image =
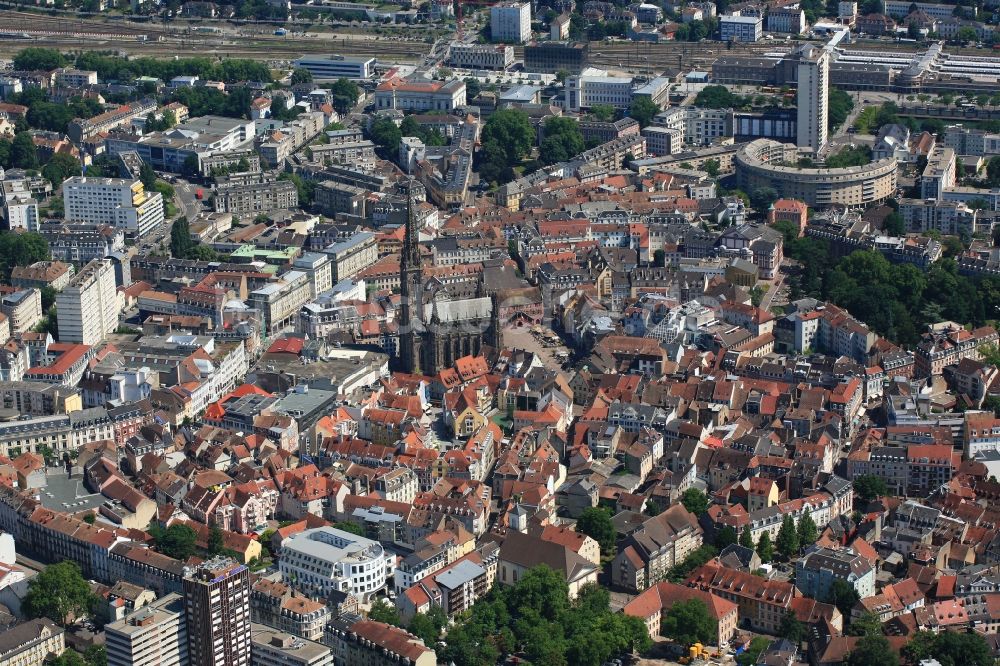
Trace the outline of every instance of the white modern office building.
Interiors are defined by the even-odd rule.
[[[379,542],[327,526],[304,531],[283,542],[279,568],[284,580],[306,593],[325,596],[333,591],[345,592],[361,599],[368,599],[376,592],[382,589],[393,576],[395,556],[383,548]]]
[[[748,42],[757,42],[762,38],[763,30],[763,18],[758,16],[724,15],[719,17],[720,40],[725,42],[729,41]]]
[[[797,145],[802,148],[810,148],[815,151],[821,150],[827,142],[828,122],[829,52],[823,48],[813,48],[804,52],[797,66],[798,87],[797,92]]]
[[[140,180],[112,178],[90,178],[78,176],[65,180],[62,187],[65,220],[72,222],[85,222],[93,224],[107,224],[123,230],[126,235],[135,238],[141,238],[164,222],[164,203],[161,193],[148,193]]]
[[[118,302],[116,290],[114,265],[110,259],[92,260],[74,277],[66,288],[56,296],[56,303],[59,337],[60,341],[94,345],[98,344],[118,327]]]
[[[334,54],[326,55],[305,56],[293,62],[293,67],[306,69],[316,81],[334,81],[342,78],[358,80],[371,78],[374,73],[375,58],[366,57],[351,57]]]
[[[503,2],[491,7],[490,16],[491,37],[493,42],[523,43],[529,40],[531,35],[531,4],[526,2]]]
[[[449,48],[449,64],[455,67],[469,69],[479,69],[504,70],[513,65],[514,61],[514,54],[513,47],[506,45],[468,44],[452,44]]]
[[[572,76],[567,78],[565,86],[565,109],[572,111],[577,111],[597,105],[609,105],[622,110],[630,108],[632,99],[633,90],[631,77],[597,76]]]

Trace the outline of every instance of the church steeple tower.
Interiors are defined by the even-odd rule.
[[[421,335],[424,328],[422,319],[423,311],[422,276],[415,202],[412,179],[406,188],[407,210],[404,240],[400,266],[400,287],[401,297],[399,327],[400,358],[403,371],[410,373],[421,373]]]

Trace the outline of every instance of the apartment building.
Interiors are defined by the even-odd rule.
[[[191,663],[207,666],[250,666],[251,656],[250,573],[248,568],[224,556],[203,563],[192,576],[186,577],[183,582],[189,643],[189,658]]]
[[[353,185],[338,183],[334,181],[324,181],[317,184],[314,196],[314,204],[323,214],[331,217],[341,213],[362,218],[366,216],[366,203],[368,190]]]
[[[265,333],[271,335],[292,324],[299,310],[311,298],[311,284],[307,272],[292,270],[285,273],[277,280],[250,292],[249,297],[249,304],[261,312]]]
[[[959,455],[950,445],[938,444],[919,444],[906,447],[898,446],[880,446],[868,451],[858,451],[851,454],[848,459],[848,476],[852,479],[867,475],[877,476],[885,481],[890,490],[896,494],[908,494],[912,496],[925,496],[950,481],[958,467]]]
[[[141,238],[164,222],[164,203],[161,193],[148,193],[140,180],[108,178],[90,178],[79,176],[65,180],[62,187],[65,220],[73,222],[83,222],[93,224],[107,224],[123,230],[130,237]]]
[[[986,343],[996,344],[998,339],[997,330],[988,326],[969,331],[957,323],[947,321],[929,325],[928,330],[922,337],[915,350],[915,377],[925,377],[942,374],[944,367],[958,364],[962,359],[969,358],[979,360],[979,348]]]
[[[795,561],[795,586],[806,596],[820,600],[828,598],[833,583],[838,580],[847,583],[857,592],[860,598],[872,596],[875,592],[875,567],[871,562],[850,549],[836,549],[824,547],[815,550]]]
[[[15,335],[29,331],[43,318],[43,313],[41,305],[41,294],[39,289],[23,289],[7,294],[0,298],[0,310],[7,318],[11,335]]]
[[[65,414],[60,414],[0,423],[0,455],[15,457],[23,452],[39,452],[43,446],[60,455],[76,451],[86,443],[115,438],[115,423],[103,407],[78,410]]]
[[[797,7],[779,7],[769,9],[767,13],[767,32],[789,33],[795,35],[802,34],[805,30],[807,24],[804,11]]]
[[[105,625],[108,666],[184,666],[189,664],[186,616],[183,597],[176,593],[170,593],[122,619]]]
[[[975,128],[967,128],[961,125],[948,125],[944,133],[944,145],[952,149],[959,155],[991,156],[1000,154],[1000,134],[988,132],[984,130]]]
[[[65,631],[47,618],[27,620],[0,634],[0,664],[7,666],[40,666],[50,657],[61,654],[65,649]]]
[[[117,328],[119,311],[113,263],[109,260],[95,260],[87,264],[56,297],[57,316],[60,336],[61,340],[89,345],[97,345]]]
[[[680,505],[674,505],[656,517],[646,520],[639,529],[628,536],[612,564],[612,580],[614,584],[636,591],[644,590],[656,581],[664,579],[668,569],[680,562],[690,553],[701,546],[703,532],[695,517]]]
[[[279,166],[287,158],[322,132],[327,123],[325,114],[318,111],[300,113],[293,121],[283,124],[279,130],[263,138],[258,146],[262,160],[271,167]]]
[[[23,229],[28,231],[37,232],[40,222],[37,203],[26,180],[17,179],[0,181],[3,200],[3,214],[7,230]]]
[[[802,56],[797,64],[797,94],[796,145],[802,148],[808,148],[818,152],[824,147],[827,141],[828,123],[829,66],[830,53],[824,48],[813,48],[803,50]]]
[[[449,48],[449,62],[452,66],[469,69],[505,70],[514,63],[514,54],[513,47],[505,45],[464,44],[452,44]]]
[[[274,176],[261,174],[243,182],[227,183],[219,183],[213,193],[213,206],[215,212],[254,216],[271,211],[293,209],[298,207],[298,192],[295,184],[289,181],[277,180]]]
[[[332,280],[334,284],[342,280],[353,277],[376,262],[378,258],[377,235],[371,232],[359,232],[347,239],[329,246],[322,251],[330,258],[333,273]]]
[[[69,263],[84,264],[96,259],[103,259],[117,253],[125,252],[125,234],[123,230],[107,224],[98,224],[47,222],[41,225],[40,233],[47,241],[53,259]]]
[[[402,662],[412,666],[435,666],[438,659],[434,650],[425,646],[422,640],[402,629],[382,623],[368,620],[350,623],[339,620],[329,625],[323,643],[332,647],[336,664],[355,664],[367,666],[396,666]]]
[[[662,619],[675,604],[695,599],[704,603],[709,613],[716,622],[716,634],[715,645],[722,646],[734,637],[738,624],[738,609],[735,604],[714,594],[697,589],[665,581],[661,581],[643,592],[626,604],[622,610],[624,614],[642,619],[645,624],[650,637],[654,639],[662,635]]]
[[[147,99],[126,104],[88,119],[75,119],[68,124],[67,134],[75,144],[79,144],[94,137],[99,134],[130,125],[133,119],[144,118],[157,109],[158,105],[155,99]]]
[[[740,625],[747,624],[755,630],[773,634],[778,632],[782,622],[789,610],[794,593],[794,586],[786,581],[771,580],[742,571],[730,569],[713,561],[694,571],[686,581],[687,585],[713,594],[736,604]]]
[[[531,35],[531,4],[524,2],[503,2],[490,7],[490,28],[492,42],[504,42],[521,44],[527,41]]]
[[[61,68],[56,70],[55,75],[55,83],[57,87],[74,88],[82,88],[87,86],[96,85],[98,82],[98,76],[96,71],[86,70],[80,70],[68,68]]]
[[[74,266],[58,261],[42,261],[26,266],[14,266],[11,271],[11,282],[13,286],[30,289],[42,289],[50,286],[58,292],[67,286],[75,273]]]
[[[954,149],[944,146],[938,146],[933,150],[919,179],[921,199],[942,199],[945,190],[954,187],[956,183],[956,167],[957,159]]]
[[[253,622],[265,624],[278,630],[311,640],[321,640],[327,623],[332,619],[330,608],[324,604],[307,598],[295,592],[289,585],[263,578],[256,581],[251,592],[251,613]]]

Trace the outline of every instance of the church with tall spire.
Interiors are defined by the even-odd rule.
[[[399,328],[399,362],[402,370],[409,373],[433,375],[453,365],[458,358],[469,355],[479,355],[489,348],[498,349],[500,340],[498,310],[493,297],[484,294],[481,286],[473,298],[454,298],[446,286],[436,281],[425,281],[422,270],[416,204],[411,187],[407,189],[407,213],[400,268],[400,283],[401,299],[398,322]]]

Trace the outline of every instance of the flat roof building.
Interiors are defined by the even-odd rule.
[[[322,644],[279,631],[266,625],[254,624],[252,628],[253,637],[251,644],[251,666],[331,666],[335,663],[330,649]]]
[[[294,67],[305,69],[312,75],[313,79],[320,81],[337,80],[341,78],[358,80],[371,78],[374,73],[375,58],[366,57],[352,57],[335,54],[328,55],[305,56],[292,62]]]
[[[384,549],[379,542],[328,526],[304,531],[283,542],[279,568],[284,579],[309,594],[326,595],[333,591],[345,592],[365,600],[383,588],[392,577],[395,566],[395,556]]]

